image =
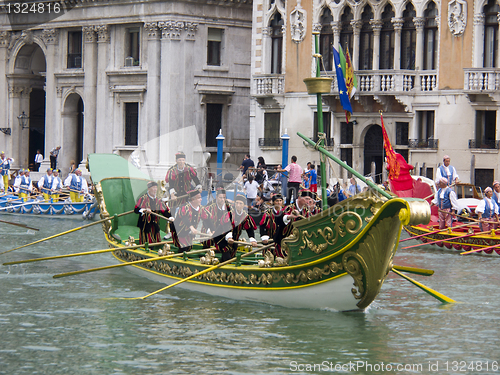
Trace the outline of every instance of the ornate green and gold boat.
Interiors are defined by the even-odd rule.
[[[429,222],[430,212],[427,202],[417,199],[388,198],[375,190],[371,190],[344,201],[310,218],[296,222],[291,236],[283,240],[283,246],[289,255],[284,260],[254,255],[246,257],[239,251],[233,263],[202,273],[213,266],[206,261],[214,254],[200,258],[200,254],[184,255],[176,258],[158,259],[160,255],[165,255],[166,248],[143,247],[133,249],[125,248],[137,242],[139,231],[136,226],[137,214],[131,214],[118,217],[114,215],[132,210],[138,197],[145,192],[148,178],[123,158],[112,154],[91,154],[88,158],[88,164],[102,218],[110,218],[103,223],[104,234],[110,246],[120,248],[112,253],[119,262],[128,262],[138,260],[150,260],[127,267],[151,279],[168,285],[199,273],[200,275],[180,284],[182,288],[238,300],[254,301],[295,308],[329,308],[342,311],[365,309],[375,300],[392,266],[403,225],[425,223]],[[165,229],[166,220],[159,225]]]

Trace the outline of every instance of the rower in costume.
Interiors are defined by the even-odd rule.
[[[234,209],[231,215],[225,215],[223,218],[225,224],[231,224],[232,228],[225,236],[222,236],[221,240],[217,241],[215,245],[220,252],[222,252],[221,262],[231,259],[235,256],[238,245],[233,241],[238,241],[243,231],[245,229],[249,237],[249,241],[254,248],[258,245],[255,239],[255,231],[257,227],[252,217],[248,215],[247,211],[244,209],[246,205],[246,196],[239,194],[235,197]]]
[[[277,226],[276,223],[276,217],[283,214],[283,196],[280,194],[275,194],[272,198],[273,207],[265,211],[259,224],[260,228],[260,233],[263,244],[267,245],[270,238],[272,239],[276,233]]]
[[[445,178],[447,181],[447,185],[449,186],[459,181],[459,177],[454,167],[450,165],[450,158],[448,155],[444,155],[443,158],[443,165],[442,165],[437,169],[436,174],[436,180],[435,178],[436,185],[438,185],[441,178]]]
[[[200,222],[201,221],[205,222],[209,220],[209,214],[203,206],[201,206],[201,194],[199,190],[192,190],[188,192],[189,202],[178,209],[175,217],[174,226],[172,230],[172,239],[174,244],[178,249],[179,253],[191,250],[195,235],[200,233],[197,229]]]
[[[20,169],[18,172],[17,176],[15,178],[13,186],[14,192],[18,194],[20,189],[20,185],[24,176],[24,169]]]
[[[51,190],[52,186],[52,179],[53,181],[52,173],[53,173],[51,168],[48,168],[45,175],[38,181],[38,189],[42,192],[44,200],[47,201],[50,199]]]
[[[14,162],[14,158],[7,158],[4,153],[3,150],[0,154],[0,161],[1,165],[0,174],[2,177],[4,185],[4,187],[7,191],[9,184],[9,169],[11,168],[11,164]]]
[[[281,242],[284,238],[290,236],[293,230],[293,224],[294,222],[310,216],[310,212],[308,207],[312,204],[311,201],[314,201],[312,192],[308,190],[302,190],[299,195],[296,201],[292,204],[287,205],[283,210],[283,214],[276,217],[276,223],[277,227],[276,232],[273,238],[275,243],[275,247],[273,253],[275,257],[279,257],[286,258],[287,256],[286,252],[282,249]]]
[[[70,198],[72,202],[83,202],[84,194],[88,194],[88,188],[87,181],[82,177],[82,173],[80,169],[77,169],[74,174],[69,175],[64,182],[64,186],[70,188]]]
[[[161,242],[160,225],[159,227],[160,218],[155,215],[150,214],[155,213],[163,216],[167,218],[171,218],[171,214],[169,208],[163,203],[161,199],[156,197],[157,191],[157,183],[151,180],[147,185],[147,192],[137,200],[134,210],[135,213],[140,214],[137,225],[139,228],[139,244]]]
[[[185,197],[188,191],[192,190],[192,183],[194,183],[196,189],[201,191],[201,187],[199,179],[198,179],[196,170],[185,162],[186,155],[182,152],[176,153],[176,164],[169,169],[165,177],[165,180],[168,185],[168,187],[171,199],[177,198],[177,200],[172,201],[171,205],[172,209],[182,206],[188,201],[188,197]]]
[[[20,181],[19,190],[19,197],[22,198],[23,202],[27,202],[29,194],[33,192],[33,185],[31,180],[30,173],[29,169],[26,169]]]
[[[490,229],[494,229],[494,227],[498,222],[499,207],[496,203],[492,198],[493,194],[491,187],[487,187],[484,191],[484,198],[478,204],[475,211],[478,216],[480,229],[482,231],[489,231]]]
[[[209,219],[204,224],[201,232],[205,233],[209,232],[213,233],[213,237],[210,239],[203,242],[205,248],[210,247],[221,240],[228,231],[231,230],[231,220],[223,220],[224,217],[231,214],[231,205],[226,199],[226,192],[224,188],[218,188],[216,191],[216,200],[204,207],[208,213]]]
[[[431,205],[437,205],[439,210],[438,215],[439,229],[443,229],[446,227],[452,227],[452,215],[451,213],[452,209],[459,210],[459,204],[455,193],[448,185],[448,181],[446,178],[442,177],[439,182],[439,188],[435,195],[435,198],[431,201]]]
[[[58,202],[59,200],[59,194],[60,194],[63,187],[62,181],[60,177],[59,176],[59,171],[60,170],[57,169],[53,170],[52,178],[51,193],[51,195],[50,196],[53,202]]]

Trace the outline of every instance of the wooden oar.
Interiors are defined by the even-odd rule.
[[[489,247],[481,248],[480,248],[464,252],[461,252],[460,255],[466,255],[468,254],[482,251],[496,248],[500,247],[500,244],[492,246]]]
[[[9,265],[26,263],[57,259],[81,256],[97,254],[110,252],[121,249],[133,249],[137,248],[144,247],[143,243],[142,245],[134,245],[123,247],[118,247],[99,250],[76,253],[61,255],[48,257],[28,259],[9,262],[3,263],[3,265]],[[148,244],[148,246],[153,246],[162,245],[167,243],[171,243],[171,241],[163,241],[161,242]]]
[[[185,256],[184,255],[184,251],[183,253],[179,253],[162,256],[158,257],[150,258],[129,262],[112,265],[89,269],[70,272],[58,274],[54,275],[53,278],[59,278],[69,276],[97,271],[109,269],[126,266],[133,265],[155,261],[177,257]],[[203,253],[212,248],[208,248],[206,249],[195,250],[185,253],[187,255]],[[149,245],[153,246],[154,244]]]
[[[403,266],[393,265],[393,268],[397,270],[407,272],[416,274],[424,276],[430,276],[434,274],[434,271],[432,270],[419,268]]]
[[[456,214],[452,214],[453,215],[458,217],[467,219],[471,221],[477,222],[477,223],[481,222],[493,224],[499,224],[499,222],[493,221],[482,220],[476,219],[466,216]],[[440,209],[437,210],[439,211],[451,214],[452,213]]]
[[[188,277],[178,281],[172,284],[162,288],[156,291],[142,297],[124,298],[119,299],[144,299],[148,297],[163,291],[184,282],[200,276],[204,274],[231,263],[237,260],[237,257],[233,257],[233,258],[214,266],[208,268],[202,271],[196,273]],[[251,255],[259,251],[262,251],[274,245],[270,244],[265,246],[255,249],[247,253],[241,254],[241,258]]]
[[[437,292],[430,288],[407,276],[397,271],[394,267],[390,269],[395,273],[401,277],[402,277],[412,283],[426,292],[440,301],[444,303],[455,303],[456,301],[438,292]]]
[[[403,242],[411,240],[416,239],[430,235],[449,230],[448,226],[447,228],[441,229],[436,231],[430,232],[415,236],[403,239],[399,241],[400,243]],[[467,223],[467,224],[451,227],[450,228],[452,230],[456,229],[473,225],[479,225],[476,223]]]
[[[25,224],[15,223],[7,221],[0,220],[1,223],[9,224],[11,225],[18,226],[22,227],[26,229],[30,229],[32,230],[39,231],[39,229],[30,227]]]
[[[6,210],[10,208],[15,208],[24,206],[32,204],[38,204],[43,203],[49,201],[47,200],[43,200],[39,201],[30,201],[20,204],[12,206],[10,206],[0,207],[0,210]]]
[[[451,237],[449,238],[432,241],[433,242],[422,243],[415,245],[404,247],[401,249],[407,249],[426,245],[430,245],[441,242],[447,242],[459,239],[482,234],[491,233],[491,230],[487,231],[469,234],[461,236]]]
[[[114,217],[118,217],[130,214],[134,212],[134,210],[132,210],[127,212],[119,214],[88,224],[57,234],[31,243],[14,248],[0,253],[0,255],[16,250],[22,248],[42,242],[61,236],[67,234],[92,226],[106,221],[108,220],[112,220]]]

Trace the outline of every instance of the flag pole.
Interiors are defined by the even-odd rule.
[[[325,163],[323,162],[323,158],[320,153],[320,164],[321,186],[322,208],[324,210],[328,209],[327,195],[326,186],[326,172]],[[318,133],[324,133],[323,118],[322,99],[322,95],[319,91],[316,95],[317,95],[317,109]],[[316,77],[320,77],[320,62],[321,56],[319,52],[319,39],[320,31],[312,31],[315,39],[315,53],[314,57],[316,58]],[[325,146],[324,141],[321,137],[317,146],[321,147]]]

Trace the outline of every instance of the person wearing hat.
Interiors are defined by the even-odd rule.
[[[51,168],[48,168],[45,175],[38,181],[38,189],[42,192],[44,200],[47,201],[50,199],[51,190],[52,186],[53,178],[52,174],[53,172]]]
[[[314,196],[312,192],[308,190],[301,190],[297,199],[294,203],[284,207],[282,215],[278,216],[276,220],[277,227],[275,237],[274,235],[275,248],[273,252],[276,257],[287,258],[287,253],[282,248],[281,243],[283,239],[291,235],[293,230],[293,224],[294,222],[310,216],[309,206],[314,202]]]
[[[242,194],[238,194],[235,199],[234,204],[234,210],[232,211],[232,215],[227,215],[223,217],[225,224],[229,225],[231,228],[221,239],[215,243],[215,245],[218,251],[222,252],[221,263],[235,257],[238,245],[233,241],[239,241],[244,229],[247,233],[250,243],[253,247],[257,247],[257,242],[255,239],[255,231],[257,227],[252,217],[247,212],[245,209],[246,203],[246,197]]]
[[[22,179],[24,176],[24,169],[20,169],[17,173],[17,177],[16,175],[14,182],[13,187],[15,193],[19,193],[19,189]]]
[[[264,245],[267,245],[270,238],[272,239],[276,233],[277,226],[276,223],[276,217],[282,215],[283,207],[283,196],[280,194],[274,194],[271,199],[273,204],[273,207],[265,211],[259,224],[261,238]]]
[[[182,152],[176,153],[176,164],[171,167],[167,172],[165,178],[166,184],[167,182],[171,199],[178,199],[171,203],[173,209],[185,204],[188,200],[186,196],[187,192],[193,189],[192,184],[194,184],[196,189],[201,191],[201,185],[196,171],[193,167],[186,163],[186,155]]]
[[[149,243],[147,244],[161,242],[161,236],[159,223],[161,219],[157,216],[152,214],[153,213],[164,216],[167,219],[172,217],[169,208],[163,203],[161,199],[157,197],[157,184],[154,180],[147,183],[147,192],[139,197],[134,208],[134,213],[139,214],[137,225],[139,229],[139,244]]]
[[[454,167],[450,165],[450,158],[448,155],[444,155],[443,158],[443,165],[442,165],[437,169],[436,174],[436,180],[435,178],[436,185],[440,185],[439,184],[440,179],[444,177],[447,181],[447,185],[450,186],[454,183],[460,182],[459,181],[459,177]]]
[[[452,227],[452,215],[451,213],[452,209],[459,210],[459,204],[455,192],[448,185],[448,180],[443,177],[439,180],[439,188],[435,195],[434,199],[431,201],[431,205],[436,205],[438,208],[438,215],[439,229],[443,229],[446,227]]]
[[[500,208],[500,182],[496,180],[495,180],[492,185],[493,189],[493,194],[492,198],[495,202]]]
[[[25,169],[24,174],[21,179],[19,187],[19,191],[18,195],[20,199],[21,197],[23,202],[27,202],[29,194],[33,192],[33,186],[32,181],[30,175],[30,169]]]
[[[7,189],[9,185],[9,171],[14,160],[13,158],[7,158],[4,153],[3,150],[0,154],[0,164],[1,168],[0,170],[0,174],[2,177],[5,189]]]
[[[222,239],[225,233],[231,229],[231,220],[227,220],[225,217],[229,217],[231,214],[231,206],[226,197],[226,192],[224,188],[221,187],[216,189],[216,200],[204,207],[208,213],[210,219],[203,223],[205,224],[202,228],[202,233],[213,233],[214,238],[203,242],[205,248],[212,246]]]
[[[480,220],[479,224],[481,231],[488,231],[495,228],[493,227],[498,224],[498,219],[499,207],[492,198],[493,194],[493,191],[491,187],[487,187],[484,191],[484,198],[480,201],[475,210],[479,220]]]
[[[172,238],[174,245],[178,248],[178,252],[180,253],[191,250],[195,235],[200,233],[197,228],[201,220],[204,222],[206,226],[210,225],[207,223],[210,219],[209,214],[205,208],[201,204],[202,197],[200,191],[196,189],[188,191],[188,196],[189,202],[181,207],[177,211],[172,232]]]
[[[52,182],[50,190],[51,195],[50,196],[53,202],[58,202],[59,200],[59,194],[61,193],[63,186],[61,178],[59,177],[59,173],[60,173],[59,169],[56,169],[52,171]]]
[[[83,202],[84,195],[88,193],[88,185],[86,179],[82,177],[82,173],[80,169],[77,169],[74,174],[68,175],[64,182],[64,186],[70,189],[70,198],[72,202]]]

